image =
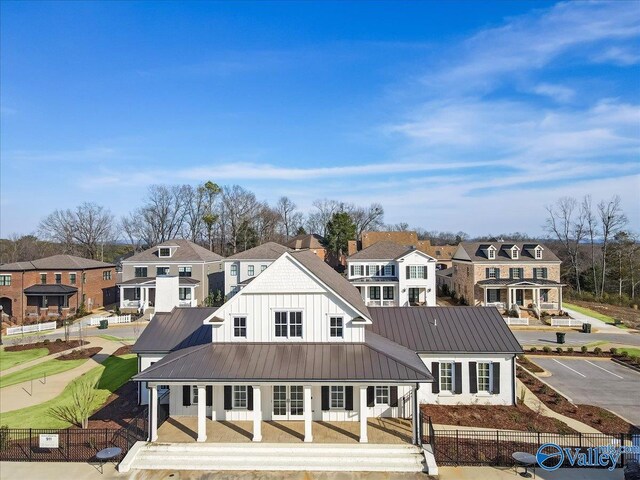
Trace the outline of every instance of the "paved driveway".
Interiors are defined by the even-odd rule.
[[[544,380],[572,399],[574,403],[595,405],[603,407],[619,414],[636,425],[640,427],[640,373],[608,360],[532,357],[533,361],[553,374]]]
[[[558,328],[557,331],[566,333],[565,339],[567,343],[563,347],[570,346],[577,347],[598,341],[604,341],[623,345],[640,346],[640,334],[632,333],[597,333],[587,334],[570,329],[564,328]],[[541,330],[536,331],[530,330],[512,330],[516,338],[522,345],[549,346],[557,346],[555,331]]]

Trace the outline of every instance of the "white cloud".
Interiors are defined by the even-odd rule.
[[[567,102],[573,99],[575,95],[575,91],[573,89],[560,85],[556,85],[548,83],[541,83],[537,85],[531,90],[536,94],[549,97],[553,99],[558,102]]]

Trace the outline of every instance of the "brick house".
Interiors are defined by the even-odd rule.
[[[300,234],[290,239],[285,245],[291,249],[296,251],[299,250],[309,250],[334,268],[338,265],[338,260],[335,254],[329,251],[326,246],[326,240],[321,236],[317,234]]]
[[[114,265],[98,261],[70,255],[56,255],[31,261],[18,262],[0,265],[0,303],[3,308],[3,312],[17,322],[28,320],[38,320],[64,318],[75,314],[83,303],[87,310],[114,303],[116,299],[116,277]]]
[[[560,280],[560,259],[545,245],[533,242],[462,242],[453,256],[453,271],[451,277],[451,288],[460,296],[464,297],[470,305],[494,306],[501,310],[522,310],[537,314],[543,310],[553,314],[562,310],[562,284]]]

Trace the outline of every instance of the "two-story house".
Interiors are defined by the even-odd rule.
[[[284,253],[293,250],[290,248],[274,242],[268,242],[263,244],[227,257],[224,262],[224,293],[226,298],[232,296],[252,281],[272,263]]]
[[[87,310],[115,303],[116,297],[116,278],[114,265],[95,260],[69,255],[55,255],[46,258],[0,265],[0,304],[4,315],[11,317],[18,323],[31,319],[35,320],[64,318],[76,314],[82,305]]]
[[[133,378],[140,386],[140,400],[150,405],[149,440],[125,462],[126,468],[167,468],[167,461],[193,468],[213,469],[239,467],[232,459],[215,457],[230,442],[266,442],[271,445],[284,441],[287,448],[296,448],[296,459],[304,455],[297,442],[341,443],[358,442],[419,444],[419,403],[470,403],[509,405],[515,404],[515,356],[523,351],[496,309],[465,307],[424,307],[368,308],[355,287],[310,251],[286,252],[219,308],[188,309],[178,308],[169,313],[156,315],[132,348],[139,356],[139,373]],[[334,453],[315,449],[310,461],[322,471],[335,466],[336,458],[320,458]],[[284,459],[268,458],[268,468],[302,468],[284,452]],[[218,442],[203,458],[189,449],[188,442]],[[266,466],[247,459],[257,452],[244,450],[242,469],[260,469]],[[172,419],[159,426],[160,404]],[[411,420],[399,422],[374,423],[380,417]],[[382,468],[371,458],[366,468]],[[409,467],[422,469],[420,462]],[[165,461],[168,450],[172,459]]]
[[[511,310],[528,311],[537,315],[541,312],[557,313],[562,310],[562,284],[560,278],[560,259],[545,245],[533,242],[465,242],[461,243],[453,257],[453,271],[451,275],[451,287],[459,296],[463,296],[470,305],[494,306],[503,311]]]
[[[170,311],[174,306],[191,307],[203,305],[208,296],[213,294],[218,289],[222,289],[223,276],[222,267],[223,257],[188,240],[175,239],[167,241],[127,258],[122,261],[122,279],[118,284],[120,291],[120,309],[125,312],[142,311],[153,309],[157,312]]]
[[[404,246],[392,241],[381,241],[355,253],[347,258],[347,278],[359,290],[366,305],[371,306],[436,306],[435,272],[436,260],[412,246]]]

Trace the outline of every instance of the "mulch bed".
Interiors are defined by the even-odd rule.
[[[72,340],[68,342],[63,341],[59,342],[54,341],[46,343],[44,342],[40,342],[22,345],[17,345],[9,346],[5,347],[5,351],[21,351],[39,348],[47,348],[50,355],[56,353],[73,348],[77,348],[81,346],[80,341],[76,340]],[[83,341],[81,345],[87,345],[91,342]]]
[[[544,372],[544,369],[543,369],[533,362],[530,359],[523,355],[519,355],[516,360],[519,365],[521,365],[531,372],[538,373]]]
[[[600,407],[582,404],[574,405],[561,395],[535,377],[527,373],[521,368],[517,368],[517,378],[521,380],[534,394],[539,399],[552,410],[556,412],[584,423],[604,433],[640,433],[640,429],[635,427],[613,413]]]
[[[538,414],[524,405],[507,406],[485,405],[423,405],[421,407],[424,415],[430,416],[434,424],[463,426],[493,429],[501,429],[536,432],[563,433],[575,433],[575,431],[559,420]]]
[[[102,350],[102,347],[92,347],[90,348],[85,348],[74,350],[64,355],[57,357],[56,360],[66,361],[70,360],[74,360],[87,359],[92,357]]]
[[[131,420],[145,408],[137,404],[137,387],[135,382],[129,381],[109,396],[105,404],[89,418],[89,428],[117,428],[126,427]]]
[[[132,350],[132,345],[126,345],[117,349],[113,354],[113,355],[118,356],[132,353],[131,348]]]

